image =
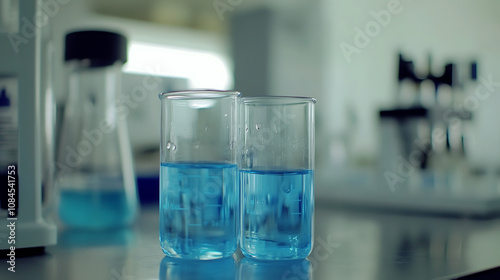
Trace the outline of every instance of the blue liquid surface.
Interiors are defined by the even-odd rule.
[[[298,259],[307,257],[312,250],[312,226],[314,206],[313,193],[313,171],[309,170],[285,171],[263,171],[241,170],[240,174],[242,197],[242,228],[240,244],[243,254],[250,257],[267,260],[275,260]]]
[[[59,213],[60,219],[66,224],[73,227],[92,228],[98,229],[101,228],[109,228],[120,227],[129,224],[133,221],[135,210],[134,206],[130,204],[124,191],[100,191],[87,190],[83,191],[79,190],[65,190],[63,189],[60,194]]]
[[[171,257],[191,259],[215,259],[230,256],[235,252],[237,245],[239,210],[238,212],[239,193],[237,171],[236,165],[227,164],[197,163],[162,163],[161,167],[160,190],[160,242],[163,252]]]

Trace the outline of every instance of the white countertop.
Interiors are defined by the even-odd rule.
[[[64,280],[83,279],[122,280],[157,279],[311,279],[317,280],[344,279],[378,279],[383,280],[398,279],[445,279],[451,276],[478,271],[500,265],[500,219],[475,220],[454,218],[395,214],[386,212],[341,208],[318,203],[315,218],[315,247],[307,261],[285,262],[256,262],[243,257],[238,251],[231,259],[215,261],[180,261],[165,257],[160,248],[158,238],[158,208],[152,207],[143,209],[139,219],[132,228],[103,232],[91,232],[60,230],[58,246],[47,248],[45,256],[18,258],[16,262],[16,273],[7,272],[8,264],[3,260],[0,265],[0,279],[59,279]]]

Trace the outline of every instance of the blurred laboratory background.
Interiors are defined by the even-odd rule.
[[[88,234],[68,229],[57,218],[59,241],[51,260],[28,259],[26,263],[40,270],[49,279],[85,279],[86,271],[77,267],[70,267],[77,272],[60,275],[61,263],[71,263],[68,254],[78,261],[103,252],[102,246],[110,246],[116,250],[102,258],[106,261],[115,261],[112,268],[99,264],[94,276],[98,279],[122,279],[127,273],[138,279],[143,277],[167,279],[185,279],[191,267],[209,269],[202,265],[191,265],[164,258],[157,243],[157,213],[159,175],[160,111],[159,92],[193,89],[238,90],[245,96],[282,95],[316,97],[316,145],[315,172],[316,218],[315,249],[305,264],[297,263],[289,267],[255,264],[250,261],[221,262],[219,274],[227,276],[226,265],[241,279],[264,279],[262,275],[282,275],[282,279],[333,279],[382,279],[450,279],[500,266],[500,80],[500,2],[492,0],[468,1],[464,0],[422,1],[400,0],[209,0],[42,0],[39,11],[47,21],[18,17],[25,0],[0,0],[0,53],[0,65],[0,109],[19,103],[19,111],[23,110],[21,83],[17,95],[18,86],[12,74],[22,70],[17,63],[28,63],[26,69],[34,68],[26,60],[10,61],[8,51],[31,44],[30,22],[34,22],[38,31],[33,49],[40,48],[36,64],[41,63],[39,101],[42,109],[31,119],[40,119],[41,144],[39,172],[43,213],[57,213],[46,200],[58,198],[49,189],[64,169],[55,164],[64,131],[64,116],[68,114],[70,73],[64,56],[67,33],[81,30],[103,30],[117,32],[126,37],[127,58],[121,69],[119,104],[127,108],[126,119],[136,183],[136,192],[128,193],[140,204],[132,231],[108,231]],[[18,148],[2,148],[5,155],[20,154],[29,142],[22,140]],[[82,254],[70,253],[75,249],[98,248]],[[116,260],[123,244],[132,248]],[[0,161],[2,168],[12,163],[6,157]],[[4,122],[2,131],[15,131]],[[17,140],[2,138],[2,144]],[[6,36],[17,32],[21,37]],[[32,135],[20,132],[19,137]],[[26,124],[30,119],[18,119]]]
[[[497,183],[484,177],[493,178],[500,168],[500,129],[494,129],[500,100],[497,95],[498,57],[496,31],[500,26],[495,14],[500,5],[493,1],[470,2],[394,1],[230,1],[74,1],[63,4],[51,19],[54,53],[63,54],[64,36],[70,30],[104,28],[121,31],[128,37],[128,60],[123,69],[123,94],[130,97],[136,91],[147,88],[148,95],[132,101],[130,113],[127,118],[139,182],[139,196],[156,202],[156,196],[140,188],[152,182],[156,192],[157,166],[160,112],[156,93],[165,91],[202,88],[239,90],[245,96],[276,95],[308,96],[317,98],[316,127],[316,189],[325,198],[347,202],[411,208],[484,215],[500,210],[500,199]],[[63,55],[54,55],[54,93],[60,117],[66,104],[65,75]],[[427,201],[425,206],[420,205],[419,200]]]

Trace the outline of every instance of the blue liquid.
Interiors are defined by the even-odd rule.
[[[61,220],[67,225],[75,227],[100,229],[101,228],[110,228],[119,227],[130,224],[133,220],[135,213],[135,206],[127,200],[126,192],[122,191],[100,191],[87,190],[83,191],[77,190],[65,190],[63,189],[60,194],[59,215]]]
[[[162,163],[161,168],[160,191],[160,244],[164,253],[171,257],[191,259],[213,259],[226,257],[231,255],[235,252],[237,245],[239,211],[238,212],[239,193],[237,171],[236,165],[226,164],[198,163]]]
[[[312,250],[312,226],[314,206],[313,193],[313,171],[309,170],[285,171],[263,171],[241,170],[240,175],[242,194],[242,228],[240,244],[243,254],[250,257],[267,260],[275,260],[298,259],[307,257]]]

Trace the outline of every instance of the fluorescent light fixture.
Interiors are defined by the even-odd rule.
[[[213,100],[197,100],[193,101],[188,101],[188,103],[190,107],[195,109],[208,108],[212,107],[215,103],[215,101]]]
[[[125,72],[165,76],[188,78],[190,88],[201,88],[226,90],[231,88],[233,82],[229,64],[221,55],[212,52],[152,44],[132,41],[129,45],[128,56],[128,61],[124,69]]]

